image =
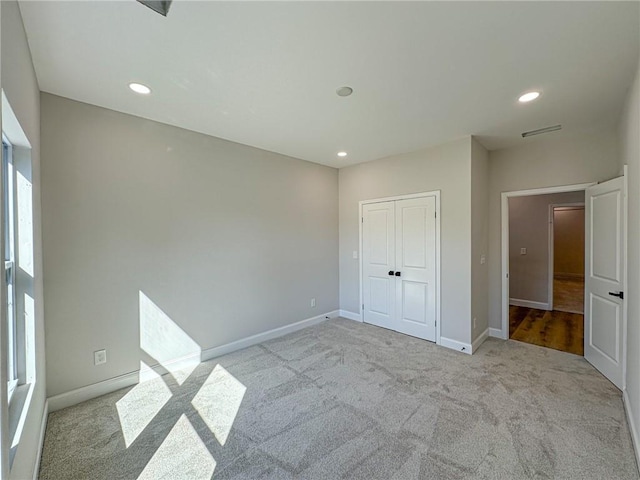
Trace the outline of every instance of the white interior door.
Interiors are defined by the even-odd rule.
[[[424,197],[412,199],[396,201],[395,221],[396,251],[395,273],[396,279],[396,331],[432,341],[436,340],[436,208],[435,197]]]
[[[362,248],[363,288],[363,321],[369,323],[386,328],[395,329],[395,278],[394,274],[395,252],[395,201],[363,205],[363,244]]]
[[[624,205],[625,191],[624,176],[590,187],[586,189],[585,288],[585,327],[584,350],[585,358],[619,388],[623,386],[623,342],[624,314],[623,303],[625,254],[624,245]]]

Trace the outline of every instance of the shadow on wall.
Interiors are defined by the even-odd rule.
[[[139,292],[140,345],[142,358],[140,368],[140,383],[131,389],[115,403],[125,449],[119,477],[145,479],[168,478],[211,478],[216,467],[216,457],[227,441],[247,388],[222,366],[200,362],[201,347],[143,293]],[[126,459],[136,459],[134,464]]]

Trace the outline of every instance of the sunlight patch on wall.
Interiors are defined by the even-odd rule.
[[[116,403],[116,406],[126,447],[128,448],[152,421],[162,408],[170,399],[172,395],[171,391],[162,378],[156,374],[157,378],[144,382],[138,384]],[[152,370],[143,362],[141,362],[141,369]]]
[[[200,362],[201,356],[201,347],[152,301],[140,290],[139,295],[140,321],[140,345],[143,350],[168,371],[169,371],[180,386],[187,379]]]
[[[155,480],[163,478],[175,480],[183,479],[188,480],[203,479],[210,480],[216,467],[216,462],[185,415],[183,414],[172,429],[139,476],[137,480]]]
[[[198,412],[218,441],[221,445],[225,445],[246,390],[246,387],[225,369],[218,364],[211,373],[194,398],[191,403]]]

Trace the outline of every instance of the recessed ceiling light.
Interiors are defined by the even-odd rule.
[[[519,97],[519,102],[524,103],[532,101],[536,99],[540,96],[540,92],[534,91],[530,92],[528,92],[524,94]]]
[[[342,86],[336,90],[337,95],[342,97],[346,97],[351,95],[353,93],[353,89],[351,87],[347,86]]]
[[[139,83],[129,83],[129,88],[133,91],[140,94],[147,95],[151,93],[151,89],[147,86]]]
[[[347,152],[343,151],[341,151],[336,154],[340,157],[345,157],[347,156]]]

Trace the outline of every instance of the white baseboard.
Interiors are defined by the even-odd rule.
[[[44,443],[49,410],[48,404],[48,400],[45,400],[41,422],[38,445],[38,449],[36,455],[36,462],[34,467],[33,480],[38,480],[39,474],[39,470],[41,459]]]
[[[360,322],[363,322],[361,314],[352,312],[347,310],[339,310],[339,316],[348,319]]]
[[[502,339],[506,339],[506,338],[502,330],[503,329],[494,328],[490,327],[489,329],[488,336]]]
[[[48,399],[49,411],[52,412],[107,394],[139,383],[139,370],[136,371],[125,374],[93,384],[50,397]]]
[[[472,342],[471,351],[472,354],[477,351],[477,350],[481,345],[487,339],[489,335],[489,328],[488,328],[483,332]]]
[[[510,298],[509,300],[509,304],[515,306],[538,309],[543,310],[551,310],[549,303],[538,302],[520,299]]]
[[[202,362],[276,338],[320,323],[330,318],[338,317],[339,311],[335,310],[330,312],[306,319],[298,322],[273,329],[242,339],[223,345],[204,350],[199,354],[190,355],[164,363],[164,367],[152,364],[151,369],[171,367],[181,368]],[[57,395],[48,398],[48,407],[50,413],[136,384],[149,379],[153,376],[141,375],[139,369],[125,374],[90,385]]]
[[[330,318],[337,318],[339,311],[335,310],[330,312],[313,317],[291,324],[264,332],[224,345],[203,350],[201,356],[202,361],[207,361],[220,356],[261,343],[265,341],[283,336],[294,332],[320,323]]]
[[[626,388],[623,392],[623,402],[630,430],[636,458],[638,465],[640,465],[640,439],[638,430],[636,428],[636,424],[635,424],[629,397]]]
[[[451,339],[440,336],[440,345],[447,348],[471,355],[472,353],[472,345],[464,343]]]

